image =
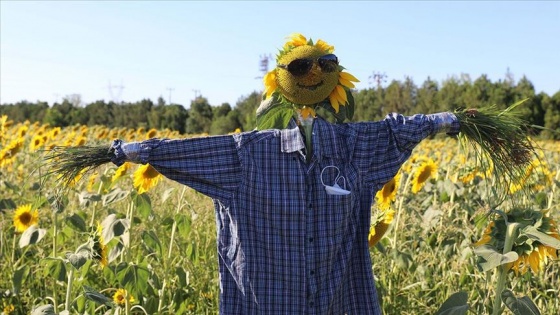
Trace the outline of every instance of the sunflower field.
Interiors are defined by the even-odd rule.
[[[142,166],[126,163],[119,167],[108,164],[81,174],[68,186],[63,186],[45,165],[46,152],[56,146],[105,145],[117,137],[126,141],[137,141],[155,137],[177,138],[185,136],[169,130],[115,129],[79,125],[61,128],[35,123],[14,123],[6,116],[0,116],[0,311],[4,314],[217,314],[219,287],[215,222],[212,201],[200,193],[163,177],[149,165]],[[422,142],[397,174],[375,197],[370,238],[372,264],[384,314],[560,314],[560,264],[558,259],[560,244],[560,141],[535,141],[539,154],[527,167],[522,183],[510,186],[507,199],[493,200],[495,183],[488,168],[481,168],[456,139],[440,137]]]

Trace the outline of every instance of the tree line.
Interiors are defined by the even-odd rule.
[[[537,94],[533,85],[524,75],[517,83],[511,77],[493,82],[484,74],[473,81],[468,75],[463,74],[459,77],[454,77],[444,80],[441,84],[428,77],[420,86],[416,85],[410,77],[400,80],[393,80],[387,85],[353,91],[355,110],[353,121],[373,121],[383,119],[388,113],[396,112],[408,115],[419,113],[433,113],[461,108],[473,108],[491,105],[504,109],[520,100],[528,99],[521,109],[522,118],[526,119],[533,135],[545,139],[560,139],[560,90],[551,96],[542,92]],[[255,129],[255,112],[262,99],[262,92],[254,91],[248,95],[241,97],[234,107],[227,103],[212,106],[205,97],[200,96],[191,101],[188,109],[181,104],[166,104],[162,96],[155,102],[146,98],[138,102],[120,103],[101,100],[88,104],[81,104],[79,96],[67,97],[60,103],[54,103],[51,107],[47,102],[38,101],[34,103],[23,101],[13,104],[0,104],[0,115],[6,115],[15,122],[36,121],[62,127],[78,124],[113,127],[170,129],[185,134],[226,134],[238,129],[245,131]]]

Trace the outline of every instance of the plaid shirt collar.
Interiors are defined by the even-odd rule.
[[[314,153],[320,161],[322,157],[341,159],[341,157],[351,157],[348,151],[352,152],[356,138],[356,133],[354,129],[348,128],[343,124],[333,124],[326,121],[320,117],[314,118],[313,129],[313,144]],[[305,149],[305,142],[299,128],[293,119],[286,129],[280,130],[281,138],[281,149],[283,153],[291,153]],[[345,128],[345,134],[349,136],[344,139],[336,137],[336,133],[341,131],[340,128]]]

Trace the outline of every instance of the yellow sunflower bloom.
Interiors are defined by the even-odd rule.
[[[41,148],[45,143],[44,137],[40,135],[34,135],[30,143],[30,147],[29,148],[31,152],[33,152]]]
[[[159,172],[149,164],[145,164],[138,167],[134,174],[134,181],[133,186],[137,189],[139,194],[146,192],[153,187],[158,183],[162,176]]]
[[[38,217],[39,215],[37,210],[32,210],[32,204],[28,204],[18,207],[14,213],[13,219],[14,225],[16,232],[21,233],[31,226],[38,224]]]
[[[13,304],[10,304],[8,305],[3,308],[3,312],[2,315],[6,315],[11,314],[14,312],[15,308]]]
[[[380,241],[387,231],[394,218],[395,210],[389,207],[385,209],[380,209],[380,214],[376,223],[372,224],[368,237],[368,241],[369,247],[372,247]]]
[[[320,39],[315,43],[315,46],[319,48],[327,53],[331,53],[334,52],[334,46],[328,44],[324,41]]]
[[[291,48],[300,46],[307,45],[308,42],[305,36],[299,33],[293,33],[288,37],[288,41],[284,44],[284,49],[287,50]]]
[[[76,139],[75,143],[74,141],[74,146],[82,146],[86,144],[87,140],[87,138],[81,135]]]
[[[397,175],[384,185],[382,189],[377,192],[375,198],[377,204],[379,208],[384,209],[388,208],[392,202],[396,199],[396,194],[399,187],[400,180],[401,176],[402,176],[400,171]]]
[[[518,236],[513,243],[512,250],[517,253],[519,258],[514,262],[510,264],[510,270],[512,270],[517,274],[522,274],[530,270],[535,273],[540,272],[548,262],[548,259],[558,259],[556,248],[544,244],[537,240]],[[507,222],[512,223],[517,222],[523,227],[530,225],[534,226],[540,232],[557,239],[560,240],[560,236],[555,221],[541,212],[530,209],[515,209],[507,213]],[[503,251],[507,226],[506,222],[502,216],[496,219],[491,221],[485,230],[480,240],[472,245],[476,247],[483,245],[491,246],[499,252]]]
[[[264,76],[263,81],[265,86],[265,90],[266,98],[267,98],[271,97],[278,87],[276,81],[276,71],[275,69],[270,71]]]
[[[432,159],[428,159],[428,160],[424,162],[416,169],[412,182],[412,192],[416,194],[423,188],[425,184],[429,179],[434,177],[437,173],[437,166]]]
[[[133,165],[129,162],[126,162],[124,163],[116,169],[114,174],[112,177],[112,183],[116,182],[118,179],[125,175],[132,166]]]
[[[133,296],[124,289],[118,289],[113,296],[113,301],[118,305],[125,305],[127,300],[127,298],[129,303],[133,303],[135,301]]]
[[[93,258],[98,261],[102,268],[106,267],[108,263],[107,248],[103,236],[103,231],[102,226],[98,223],[96,231],[92,234],[93,246]]]
[[[21,125],[17,131],[16,133],[16,137],[18,138],[22,138],[26,135],[29,128],[25,125]]]
[[[149,139],[154,138],[157,136],[157,130],[154,128],[150,129],[147,133],[146,132],[145,139]]]

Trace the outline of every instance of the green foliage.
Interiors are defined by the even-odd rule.
[[[529,126],[541,126],[532,130],[537,136],[546,139],[560,139],[560,91],[551,96],[544,93],[537,94],[532,83],[524,76],[516,83],[509,72],[505,79],[492,82],[485,73],[473,81],[468,75],[464,74],[446,79],[440,84],[429,77],[417,86],[409,76],[402,81],[393,80],[385,87],[380,86],[352,91],[355,102],[353,121],[372,121],[381,119],[392,111],[404,114],[431,113],[453,110],[459,108],[475,108],[494,104],[501,110],[522,99],[529,99],[527,105],[522,109]],[[262,92],[255,91],[239,99],[235,106],[224,104],[216,106],[210,105],[205,97],[199,97],[191,102],[189,110],[180,104],[166,104],[162,98],[158,99],[156,104],[147,99],[132,103],[119,103],[97,101],[90,104],[82,104],[79,95],[71,95],[65,98],[62,103],[56,103],[51,106],[44,102],[31,103],[26,101],[0,105],[0,115],[5,114],[16,122],[37,121],[63,127],[79,124],[134,128],[138,127],[175,130],[182,134],[193,133],[226,134],[239,128],[243,131],[253,130],[257,126],[255,113],[262,99]],[[325,118],[332,121],[337,120],[325,114]]]
[[[523,298],[518,298],[509,290],[504,290],[501,294],[504,304],[512,311],[514,315],[540,315],[540,312],[536,306],[531,299],[526,296],[521,297]]]

